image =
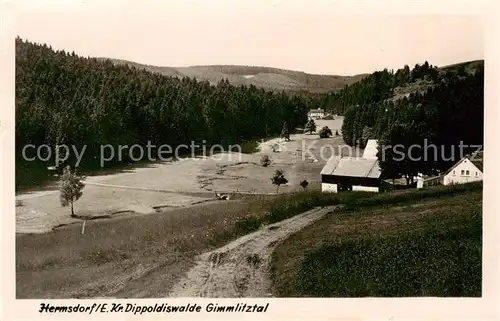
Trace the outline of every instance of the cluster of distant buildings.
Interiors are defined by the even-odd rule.
[[[321,172],[322,191],[336,193],[342,191],[362,191],[379,192],[381,187],[384,182],[381,177],[381,171],[377,156],[377,149],[378,145],[376,140],[368,140],[367,144],[361,157],[354,157],[332,156],[327,162]],[[417,188],[421,188],[433,185],[443,185],[460,184],[483,180],[483,161],[482,152],[474,155],[464,157],[442,175],[431,177],[420,175],[417,177]]]
[[[325,111],[324,109],[320,108],[316,109],[310,109],[308,113],[308,118],[311,119],[322,119],[328,116],[334,117],[338,115],[333,114],[333,115],[326,112]]]
[[[308,117],[312,119],[319,119],[324,117],[325,115],[325,111],[323,109],[319,108],[317,109],[310,109],[308,113]]]

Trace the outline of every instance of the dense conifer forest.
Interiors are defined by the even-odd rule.
[[[45,178],[46,168],[54,163],[53,158],[45,162],[26,162],[21,156],[22,148],[28,144],[53,146],[60,144],[73,145],[80,150],[86,145],[85,156],[80,166],[83,171],[97,167],[101,145],[157,145],[167,144],[174,148],[181,144],[229,145],[260,138],[280,135],[285,124],[290,132],[305,125],[308,109],[321,107],[332,113],[345,116],[342,131],[345,144],[363,146],[369,138],[375,138],[385,145],[403,144],[406,149],[413,144],[435,144],[440,146],[439,159],[415,162],[397,167],[391,156],[381,161],[384,176],[390,177],[419,172],[435,172],[449,167],[456,159],[450,159],[450,148],[457,148],[461,142],[466,145],[483,145],[483,113],[484,68],[482,60],[471,65],[462,64],[449,68],[438,68],[426,62],[411,69],[408,65],[396,71],[384,69],[373,73],[339,91],[322,94],[265,91],[254,86],[233,86],[225,79],[214,85],[191,78],[179,78],[162,75],[124,64],[116,65],[110,60],[80,57],[72,53],[54,50],[45,44],[37,44],[16,38],[16,174],[18,187],[32,185]],[[130,161],[125,154],[123,159],[107,162],[107,167]],[[74,163],[75,159],[69,158],[69,164]]]
[[[405,161],[394,161],[399,156],[389,150],[383,160],[379,154],[384,177],[404,176],[411,177],[419,172],[430,174],[446,170],[463,155],[473,152],[483,144],[484,124],[484,65],[482,61],[471,64],[461,64],[452,68],[440,69],[427,63],[417,65],[412,70],[407,66],[394,72],[386,70],[376,72],[357,83],[347,87],[339,92],[327,95],[322,98],[323,107],[333,112],[344,114],[342,133],[345,143],[352,146],[364,146],[369,138],[379,139],[379,145],[386,147],[400,145],[401,155],[406,155]],[[437,149],[430,148],[426,151],[425,146],[435,145]]]
[[[25,176],[24,172],[37,166],[45,167],[53,163],[52,159],[45,163],[26,162],[20,157],[22,148],[27,144],[38,146],[45,144],[52,146],[59,144],[73,145],[79,148],[86,144],[85,158],[80,165],[83,169],[93,167],[101,145],[146,145],[149,141],[154,145],[168,144],[174,148],[180,144],[201,144],[205,141],[206,145],[219,144],[225,146],[267,136],[279,135],[285,122],[291,131],[306,122],[310,99],[302,95],[269,92],[252,86],[231,86],[227,80],[221,81],[215,86],[189,78],[180,79],[161,75],[123,65],[118,66],[107,60],[80,57],[72,53],[54,50],[48,46],[33,43],[16,38],[16,139],[18,178]]]

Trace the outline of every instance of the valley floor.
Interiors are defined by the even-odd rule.
[[[236,153],[221,153],[211,157],[187,158],[172,162],[160,162],[108,175],[91,176],[86,179],[83,196],[75,204],[76,214],[91,217],[134,215],[143,215],[166,211],[171,209],[188,207],[204,202],[213,202],[215,192],[255,194],[274,194],[276,189],[269,180],[276,169],[283,169],[289,182],[280,188],[281,193],[293,192],[300,189],[299,182],[305,179],[309,181],[311,187],[320,186],[320,172],[332,152],[352,152],[350,147],[336,148],[343,145],[341,136],[320,140],[317,134],[296,134],[291,136],[291,141],[283,142],[280,138],[260,143],[258,152],[253,154]],[[82,223],[81,221],[70,217],[68,208],[61,208],[57,187],[16,195],[16,201],[22,204],[16,207],[16,233],[42,233],[50,231],[57,226]],[[317,120],[318,129],[325,125],[329,126],[334,133],[341,128],[342,117],[335,120]],[[272,163],[267,167],[261,167],[260,162],[261,155],[270,155]],[[279,152],[272,152],[271,146],[278,142],[281,147]],[[353,149],[352,153],[360,152]]]
[[[16,298],[82,298],[105,297],[132,298],[189,296],[224,297],[303,296],[451,296],[478,296],[481,292],[481,185],[434,188],[430,190],[378,194],[348,193],[328,196],[314,191],[319,189],[319,173],[335,146],[342,146],[342,138],[318,139],[316,135],[296,134],[276,154],[270,149],[279,139],[261,143],[256,154],[221,154],[214,158],[187,159],[171,163],[156,164],[116,174],[89,177],[81,200],[76,203],[76,214],[89,216],[83,231],[83,220],[70,218],[67,208],[60,208],[58,190],[46,190],[18,195],[16,210]],[[275,188],[270,182],[271,173],[282,167],[290,183],[280,188],[280,195],[275,195]],[[214,192],[237,192],[228,202],[214,199]],[[302,179],[308,179],[310,192],[295,194]],[[260,156],[271,155],[274,164],[265,168],[259,165]],[[312,151],[304,158],[303,141]],[[362,153],[342,148],[342,152]],[[359,197],[367,197],[366,201],[356,202]],[[334,132],[337,125],[329,123]]]

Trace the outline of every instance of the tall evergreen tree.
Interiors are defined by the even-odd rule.
[[[77,172],[72,172],[70,166],[66,166],[61,177],[60,196],[60,201],[62,206],[65,207],[69,205],[71,210],[71,216],[73,217],[75,216],[74,209],[74,204],[83,194],[84,184],[81,182],[81,178],[75,173]]]
[[[288,141],[290,140],[290,133],[287,124],[286,120],[283,124],[283,125],[280,137]]]

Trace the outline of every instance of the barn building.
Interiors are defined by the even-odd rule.
[[[364,191],[379,192],[381,181],[381,172],[377,157],[377,140],[369,140],[367,144],[362,157],[350,157],[332,156],[321,171],[322,189],[323,192],[331,192],[336,193],[340,191]]]

